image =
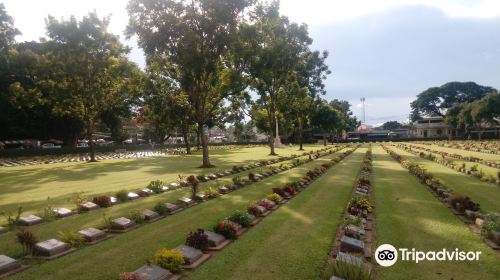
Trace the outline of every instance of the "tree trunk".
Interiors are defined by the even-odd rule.
[[[271,113],[269,114],[270,126],[270,130],[271,128],[270,135],[270,154],[268,155],[277,155],[275,152],[274,142],[275,138],[279,135],[274,136],[276,127],[275,113]]]
[[[188,137],[187,132],[187,131],[184,127],[182,131],[185,146],[186,150],[186,154],[191,154],[191,150]]]
[[[207,134],[206,136],[203,132],[203,124],[198,124],[198,133],[200,136],[201,143],[203,156],[203,163],[201,167],[204,168],[209,168],[214,166],[212,165],[211,164],[209,158],[208,143]]]
[[[324,146],[327,146],[327,138],[323,133]]]
[[[196,140],[197,150],[200,150],[200,146],[201,142],[200,138],[201,138],[200,130],[198,128]]]
[[[96,153],[96,148],[94,138],[93,140],[94,125],[91,119],[87,123],[87,135],[89,143],[90,149],[90,158],[89,162],[97,162],[95,155]]]
[[[302,118],[299,118],[299,146],[299,150],[301,151],[305,150],[303,148],[303,133]]]

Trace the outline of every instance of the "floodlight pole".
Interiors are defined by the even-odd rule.
[[[363,124],[366,124],[365,113],[365,97],[362,97],[361,100],[362,104],[363,118]]]

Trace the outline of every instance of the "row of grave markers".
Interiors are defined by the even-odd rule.
[[[419,178],[417,177],[423,186],[435,196],[445,207],[449,208],[452,213],[468,226],[471,231],[481,236],[481,228],[484,221],[485,214],[479,212],[466,209],[464,212],[459,212],[448,202],[448,198],[451,197],[451,194],[442,190],[440,185],[434,184],[428,185]],[[491,248],[495,250],[500,250],[500,231],[493,231],[488,234],[488,236],[482,238],[483,242]],[[393,156],[396,155],[402,158],[402,157],[393,151],[389,150],[386,146],[382,146],[386,152],[387,152],[396,160],[398,160]],[[404,167],[407,168],[402,162],[398,162]],[[416,176],[416,175],[410,172],[410,174]]]
[[[210,258],[215,251],[220,251],[231,242],[221,235],[214,232],[204,230],[203,232],[207,235],[209,242],[209,248],[205,250],[201,250],[196,248],[185,245],[178,245],[175,249],[181,253],[184,261],[183,269],[190,271],[194,270]],[[154,264],[146,264],[135,271],[131,273],[121,273],[123,279],[159,280],[173,280],[179,279],[187,274],[175,274],[166,269]],[[265,207],[261,205],[254,205],[259,210],[257,215],[248,212],[246,213],[252,220],[251,226],[258,224],[264,218],[277,209],[282,205],[299,193],[294,194],[287,194],[283,196],[281,202],[277,204],[267,199],[263,199]],[[309,173],[299,181],[301,186],[298,193],[309,186],[330,168],[339,162],[354,151],[357,147],[341,154],[338,161],[331,160],[327,168],[322,169],[321,174],[313,173]],[[235,224],[238,229],[237,236],[240,236],[248,230],[240,225]]]
[[[232,175],[259,167],[294,159],[309,154],[313,154],[330,150],[336,148],[335,152],[343,148],[343,146],[338,147],[334,147],[324,148],[299,155],[290,156],[272,160],[267,160],[265,164],[261,163],[254,163],[243,166],[236,170],[233,169],[208,175],[204,179],[204,181],[216,180],[216,179]],[[55,208],[53,209],[55,217],[62,218],[74,215],[81,212],[87,212],[101,208],[96,203],[88,201],[90,202],[81,203],[77,212],[66,208]],[[21,217],[17,223],[21,226],[33,226],[44,222],[44,220],[40,217],[33,214]],[[127,196],[129,200],[134,200],[143,197],[145,197],[156,194],[151,189],[145,188],[135,192],[128,192]],[[185,182],[178,183],[174,182],[160,188],[164,192],[175,190],[181,187],[187,187],[189,183]],[[111,204],[111,206],[117,204],[118,202],[117,198],[113,196],[109,196]],[[0,234],[6,233],[8,230],[0,225]],[[242,184],[245,184],[249,182],[243,181]],[[256,174],[258,178],[261,175]],[[222,191],[226,191],[223,187]]]
[[[133,221],[125,217],[121,217],[111,221],[110,227],[106,230],[102,230],[95,228],[86,228],[78,232],[85,240],[87,245],[91,245],[111,237],[109,234],[118,234],[127,232],[140,226]],[[76,250],[68,244],[56,239],[51,239],[35,244],[33,249],[34,255],[25,256],[27,258],[34,258],[48,260],[57,258]],[[185,197],[178,199],[177,204],[169,203],[164,204],[168,214],[163,216],[151,210],[147,209],[143,211],[143,217],[146,222],[153,222],[165,217],[176,213],[210,199],[202,194],[197,194],[194,200],[190,198]],[[4,255],[0,255],[0,278],[17,273],[29,267],[22,265],[14,259]],[[245,181],[238,185],[234,184],[229,187],[222,186],[219,190],[220,195],[229,193],[231,191],[287,170],[289,168],[277,168],[263,174],[256,174],[254,181]],[[30,225],[35,225],[44,221],[39,217],[32,215],[23,217],[23,224]],[[332,147],[320,149],[326,153],[320,154],[318,158],[340,150],[345,147]],[[100,207],[92,202],[88,202],[81,205],[88,211],[92,211]],[[306,162],[313,161],[311,159]],[[291,168],[299,166],[297,165]]]
[[[329,260],[336,265],[344,264],[364,270],[371,274],[373,265],[372,262],[372,244],[374,243],[375,231],[373,218],[375,218],[371,209],[364,209],[353,206],[349,202],[344,215],[344,219],[335,237],[334,245],[331,254],[332,260]],[[371,145],[363,160],[362,167],[357,177],[351,196],[351,198],[364,198],[373,201],[372,197],[371,170]],[[342,278],[344,275],[331,275],[330,280],[351,280]]]

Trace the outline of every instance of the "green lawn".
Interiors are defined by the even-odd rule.
[[[434,144],[428,145],[421,144],[415,143],[410,143],[419,146],[429,148],[433,150],[438,150],[449,153],[460,154],[464,156],[470,156],[480,158],[480,159],[494,161],[499,162],[500,160],[500,155],[486,153],[471,151],[469,151],[461,149],[445,147]]]
[[[336,154],[332,154],[264,180],[221,197],[207,202],[156,222],[94,245],[83,248],[64,257],[37,265],[24,272],[14,275],[11,279],[49,279],[53,280],[62,279],[101,279],[105,280],[117,278],[119,272],[126,271],[133,271],[144,264],[154,253],[158,249],[164,247],[173,248],[183,243],[188,233],[199,228],[210,228],[217,222],[237,210],[246,210],[248,205],[270,193],[272,188],[302,177],[310,169],[320,165],[333,158]]]
[[[60,231],[77,231],[89,227],[100,227],[103,223],[103,215],[109,218],[115,218],[123,216],[128,216],[133,210],[140,211],[147,209],[152,209],[159,202],[169,202],[174,203],[178,199],[185,196],[190,196],[190,188],[184,188],[153,196],[137,200],[119,204],[109,208],[105,208],[90,212],[44,223],[29,228],[40,240],[44,240],[58,237]],[[12,231],[0,236],[0,252],[13,257],[18,257],[22,255],[22,248],[19,243],[14,242],[16,231]],[[250,171],[246,171],[241,173],[200,184],[199,191],[202,192],[211,187],[216,190],[218,186],[225,184],[230,184],[232,177],[239,176],[246,178]],[[307,156],[299,157],[305,159]],[[257,172],[260,168],[255,169]],[[291,162],[285,161],[281,163]]]
[[[146,187],[150,181],[159,179],[169,182],[175,182],[179,173],[185,175],[209,173],[230,169],[235,165],[241,165],[265,159],[272,159],[277,157],[268,156],[269,148],[264,146],[250,148],[210,151],[211,162],[217,167],[210,169],[202,169],[197,167],[201,164],[201,154],[156,157],[152,158],[107,160],[96,163],[61,163],[32,166],[6,167],[0,168],[0,211],[13,211],[21,204],[27,213],[40,212],[46,205],[47,198],[51,197],[51,202],[54,207],[63,207],[74,208],[74,200],[77,192],[82,192],[91,197],[100,194],[113,194],[120,190],[134,190]],[[300,153],[295,146],[277,150],[281,157]],[[320,145],[309,145],[305,147],[306,151],[316,150],[324,147]],[[4,223],[6,219],[0,218],[0,224]]]
[[[248,233],[188,277],[193,280],[198,279],[319,279],[321,270],[327,260],[333,238],[338,227],[344,209],[352,189],[353,182],[360,167],[360,163],[367,148],[361,148],[354,152],[351,156],[332,168],[312,185],[298,196],[282,207],[255,227]]]
[[[469,196],[476,202],[480,203],[482,210],[489,212],[500,212],[500,188],[486,182],[483,182],[474,177],[459,172],[432,161],[420,158],[420,157],[390,145],[389,148],[415,163],[421,164],[425,169],[436,177],[442,180],[444,184],[454,190],[455,193],[461,193]]]
[[[397,279],[500,279],[500,256],[484,244],[479,237],[473,233],[438,200],[420,184],[418,180],[393,159],[379,146],[374,146],[373,155],[376,213],[377,244],[389,243],[396,247],[413,248],[424,251],[448,249],[453,250],[457,248],[466,251],[482,251],[479,262],[434,262],[426,261],[418,263],[398,261],[394,266],[386,268],[380,267],[380,279],[386,280]]]
[[[482,170],[485,174],[492,176],[497,179],[497,174],[499,171],[499,169],[492,167],[488,166],[484,164],[468,161],[457,159],[450,157],[446,157],[446,160],[452,161],[454,164],[458,166],[462,166],[462,164],[465,164],[465,167],[468,169],[475,165],[478,167],[478,170]],[[440,154],[433,152],[432,154],[438,159],[442,159],[442,156]],[[414,147],[412,147],[415,151],[415,147],[424,148],[422,145],[414,145],[413,143],[409,143]],[[421,149],[416,150],[427,154],[430,153],[426,151]],[[430,148],[434,151],[444,151],[438,149]],[[500,158],[500,156],[497,155],[497,158]],[[430,147],[425,147],[428,148]],[[438,147],[441,148],[443,147]]]

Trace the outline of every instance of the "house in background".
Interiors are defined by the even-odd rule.
[[[458,131],[451,126],[445,123],[443,116],[433,116],[431,117],[424,117],[420,120],[413,123],[410,132],[411,137],[420,138],[432,138],[449,137],[447,138],[458,136]]]

